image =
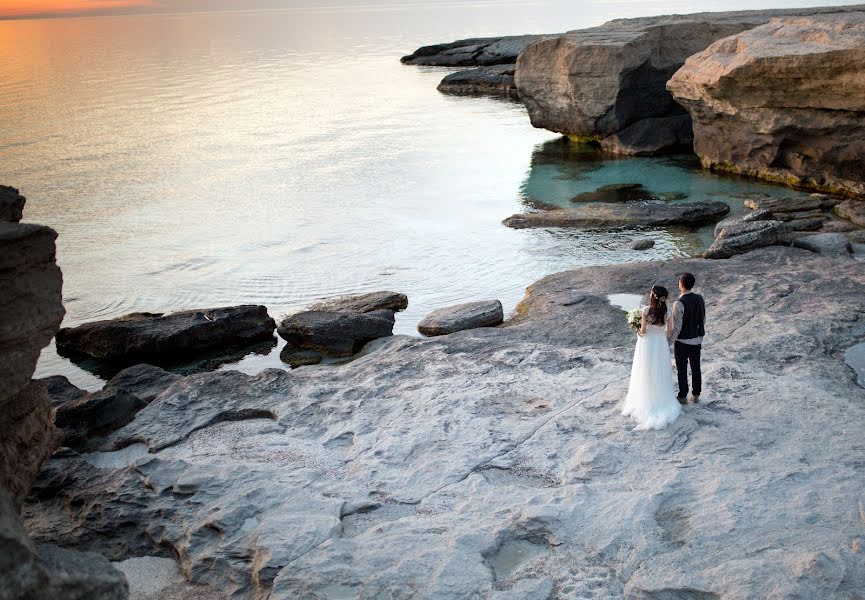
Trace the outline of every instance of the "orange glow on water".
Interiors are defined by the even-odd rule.
[[[129,9],[146,7],[154,5],[151,0],[0,0],[0,17],[20,17],[56,14],[84,14],[94,11],[102,11],[108,9]]]

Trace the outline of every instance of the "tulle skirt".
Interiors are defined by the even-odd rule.
[[[629,388],[622,411],[623,416],[629,416],[637,422],[636,429],[660,429],[676,420],[682,412],[682,408],[675,396],[670,352],[667,340],[663,330],[659,328],[656,332],[651,329],[644,335],[637,338],[632,367]]]

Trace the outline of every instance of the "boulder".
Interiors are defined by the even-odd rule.
[[[172,384],[181,378],[181,376],[152,365],[140,364],[122,370],[106,383],[104,387],[105,391],[122,390],[137,397],[145,403],[149,403]]]
[[[63,433],[63,444],[70,447],[85,447],[91,438],[103,437],[131,421],[137,412],[148,404],[142,399],[122,389],[104,389],[79,399],[67,402],[56,408],[54,423]]]
[[[852,251],[851,244],[847,237],[840,233],[820,233],[799,238],[793,241],[794,246],[827,256],[836,257],[848,257]]]
[[[597,27],[543,37],[529,44],[518,56],[515,79],[521,101],[526,105],[533,126],[580,138],[599,141],[605,149],[616,152],[640,154],[660,152],[691,145],[692,135],[689,116],[665,88],[667,82],[688,57],[706,48],[713,42],[768,22],[773,16],[843,11],[850,9],[829,7],[824,9],[802,9],[690,14],[614,20]]]
[[[490,66],[455,72],[444,77],[436,88],[443,93],[453,95],[467,95],[471,96],[482,95],[503,96],[507,98],[519,99],[514,79],[515,66],[512,62],[507,64]]]
[[[324,311],[365,313],[380,310],[401,311],[408,307],[408,297],[404,294],[388,291],[377,291],[377,292],[340,296],[319,301],[310,306],[308,310]]]
[[[865,12],[844,11],[840,13],[778,18],[766,24],[718,41],[688,59],[666,85],[678,102],[687,108],[693,120],[694,148],[705,168],[753,176],[780,183],[823,191],[865,196],[865,170],[861,167],[865,149]]]
[[[585,192],[573,197],[570,201],[575,203],[588,202],[603,202],[608,203],[650,200],[656,199],[655,195],[640,184],[636,183],[624,183],[620,184],[614,184],[600,187],[592,192]]]
[[[279,335],[293,346],[335,356],[349,356],[356,353],[367,343],[375,339],[392,335],[395,320],[393,310],[376,310],[365,313],[359,313],[316,310],[310,310],[287,316],[282,320],[277,329]]]
[[[504,224],[514,228],[547,227],[569,227],[602,228],[681,225],[691,227],[696,227],[716,222],[729,212],[729,206],[722,202],[692,202],[671,204],[663,202],[629,202],[627,203],[590,203],[578,208],[574,208],[517,214],[505,219]]]
[[[45,385],[48,395],[53,406],[57,406],[66,402],[76,400],[88,395],[87,391],[79,388],[70,382],[67,377],[58,375],[35,380]]]
[[[655,246],[655,241],[650,239],[645,239],[641,240],[636,240],[631,244],[631,248],[634,250],[642,251],[650,249]]]
[[[831,209],[842,201],[842,198],[820,194],[812,194],[807,197],[784,198],[770,197],[755,197],[749,198],[744,201],[744,205],[748,208],[756,210],[763,210],[780,215],[783,213],[798,213],[808,211],[814,211],[824,209]]]
[[[783,243],[786,235],[790,230],[787,224],[781,221],[773,220],[759,220],[761,221],[744,222],[733,224],[724,228],[719,232],[712,245],[703,254],[703,258],[716,259],[730,258],[735,255],[744,253],[761,247],[779,244]]]
[[[860,200],[848,199],[836,206],[834,212],[840,217],[848,220],[860,227],[865,227],[865,200]]]
[[[514,65],[520,52],[524,49],[526,45],[540,37],[535,35],[513,36],[465,39],[448,43],[425,46],[417,49],[411,54],[401,58],[401,63],[415,65],[448,66],[486,66],[508,64]]]
[[[502,303],[497,300],[482,301],[465,303],[436,310],[430,313],[422,319],[418,325],[418,331],[422,334],[428,336],[436,336],[449,334],[459,331],[481,327],[493,327],[502,323],[504,318]]]
[[[88,323],[72,328],[62,328],[56,333],[57,352],[65,356],[86,356],[101,361],[125,364],[140,362],[154,362],[162,364],[191,360],[209,351],[248,346],[263,340],[272,339],[275,323],[264,306],[244,305],[232,307],[190,310],[170,314],[154,313],[134,313],[119,318]]]
[[[761,221],[773,220],[773,214],[766,210],[762,209],[755,209],[757,210],[748,211],[729,216],[717,223],[714,229],[714,236],[718,237],[723,229],[742,223]]]
[[[323,359],[322,354],[314,350],[304,350],[287,344],[280,353],[280,358],[283,362],[288,364],[293,368],[297,368],[301,366],[307,366],[321,363]]]
[[[18,189],[8,186],[0,185],[0,221],[18,222],[22,219],[24,206],[26,202],[26,198],[20,194]]]

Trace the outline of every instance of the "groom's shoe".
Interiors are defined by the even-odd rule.
[[[687,397],[685,396],[677,396],[677,400],[678,400],[680,404],[685,405],[687,404]]]
[[[698,404],[699,402],[699,395],[692,395],[692,401],[694,404]]]

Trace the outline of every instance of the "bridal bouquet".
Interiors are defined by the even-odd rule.
[[[628,326],[632,329],[637,330],[640,328],[642,319],[642,307],[638,307],[626,312],[626,318]]]

